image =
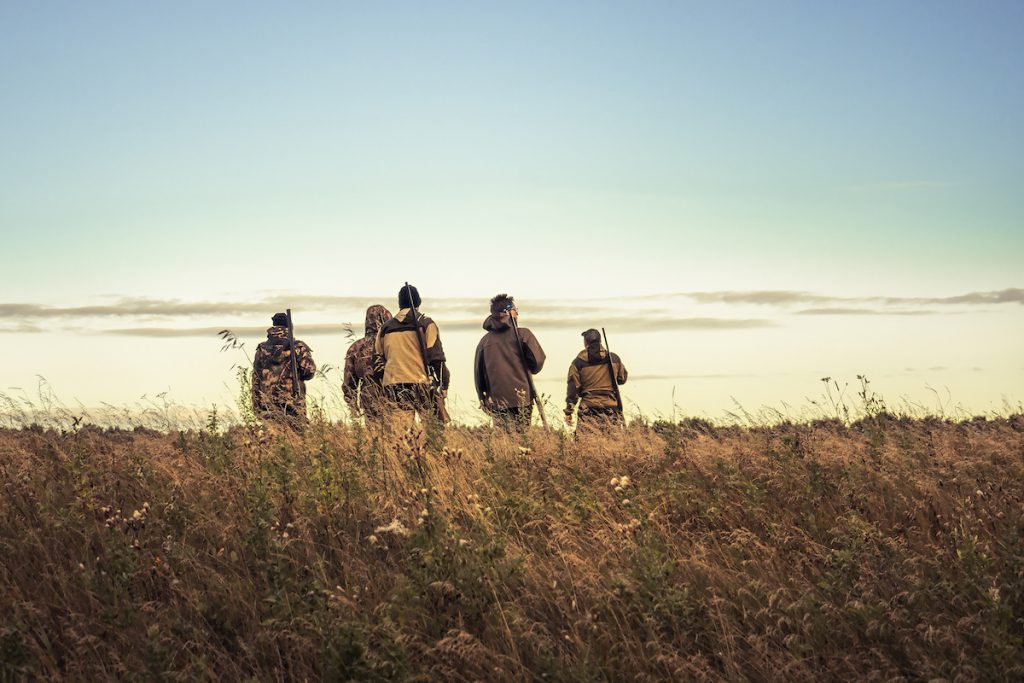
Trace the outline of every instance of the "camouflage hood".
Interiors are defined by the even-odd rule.
[[[267,329],[267,335],[268,339],[287,339],[288,335],[288,328],[285,326],[273,326]]]
[[[392,319],[392,315],[384,305],[372,305],[367,309],[365,317],[365,336],[375,336],[385,322]]]

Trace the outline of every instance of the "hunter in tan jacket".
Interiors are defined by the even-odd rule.
[[[626,383],[628,374],[618,355],[613,353],[609,356],[607,351],[601,344],[601,334],[595,329],[590,329],[582,333],[586,347],[571,364],[568,373],[565,418],[568,424],[572,424],[574,411],[579,403],[579,425],[588,427],[622,423],[623,415],[618,386]]]

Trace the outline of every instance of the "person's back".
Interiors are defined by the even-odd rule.
[[[373,305],[367,309],[365,318],[364,337],[352,343],[346,354],[344,371],[343,392],[346,401],[353,415],[363,415],[368,419],[378,419],[384,416],[387,408],[382,382],[375,369],[373,361],[375,352],[376,336],[383,324],[392,318],[391,313],[382,305]]]
[[[571,423],[574,409],[578,403],[580,426],[605,423],[620,423],[622,419],[622,411],[619,405],[617,386],[625,384],[628,377],[627,371],[617,354],[612,353],[609,360],[608,353],[600,343],[600,333],[593,329],[583,332],[585,348],[572,362],[569,369],[567,382],[566,421]],[[611,383],[614,375],[615,384]]]
[[[474,365],[474,379],[479,400],[482,408],[498,421],[508,426],[523,427],[529,425],[532,409],[531,381],[527,373],[536,374],[540,372],[545,361],[545,354],[536,338],[528,328],[518,327],[519,339],[513,324],[519,313],[512,298],[502,294],[491,299],[491,315],[482,323],[486,333],[478,343]]]
[[[257,346],[253,364],[252,386],[253,408],[257,416],[266,419],[306,419],[305,402],[306,391],[305,382],[313,378],[316,368],[309,346],[299,340],[293,340],[298,383],[294,383],[292,363],[293,346],[288,333],[288,319],[286,314],[278,313],[272,317],[272,326],[267,331],[267,340]]]
[[[391,410],[442,418],[437,412],[434,400],[434,392],[438,391],[442,399],[446,394],[449,382],[449,375],[437,325],[429,318],[418,312],[414,320],[413,308],[418,308],[421,302],[419,294],[415,287],[409,286],[399,291],[399,310],[392,319],[382,325],[376,336],[374,362],[375,371],[381,379]],[[425,341],[426,360],[418,337],[421,330]],[[428,368],[438,385],[434,387],[434,380],[427,374]]]

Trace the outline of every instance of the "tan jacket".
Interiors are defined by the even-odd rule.
[[[382,325],[376,337],[374,365],[382,376],[384,386],[400,384],[430,384],[431,380],[426,374],[416,327],[412,320],[411,309],[402,309],[393,318]],[[418,325],[424,332],[427,350],[427,361],[440,381],[440,389],[448,390],[449,374],[445,365],[445,357],[437,326],[430,318],[420,314]]]
[[[616,408],[617,404],[611,378],[613,373],[618,386],[627,382],[628,373],[617,354],[611,353],[612,374],[609,370],[607,351],[602,347],[596,349],[584,349],[572,363],[569,368],[567,385],[566,414],[571,414],[578,402],[584,408]]]

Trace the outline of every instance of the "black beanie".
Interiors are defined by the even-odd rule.
[[[272,318],[272,324],[275,326],[288,326],[288,317],[286,313],[279,313],[274,314]]]
[[[421,299],[416,287],[411,285],[401,287],[398,296],[398,304],[400,309],[404,309],[414,307],[418,309],[421,303]],[[411,290],[412,298],[411,304],[409,296]]]

